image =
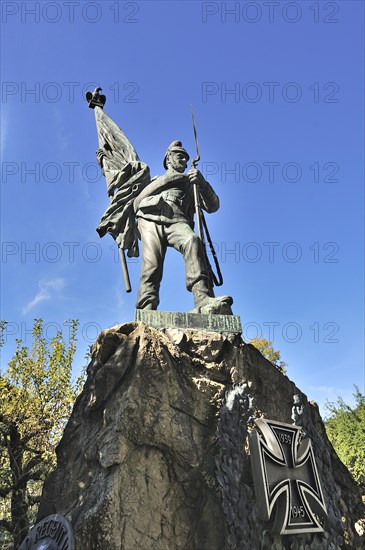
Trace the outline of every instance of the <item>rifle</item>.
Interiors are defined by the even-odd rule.
[[[223,278],[216,253],[207,225],[204,214],[201,208],[200,193],[197,183],[193,183],[194,195],[194,202],[197,224],[198,234],[203,244],[205,253],[205,257],[211,277],[214,286],[222,286],[223,282]],[[197,169],[197,165],[200,160],[200,152],[197,134],[194,112],[191,105],[192,121],[195,141],[196,149],[196,158],[191,160],[191,164],[194,169]],[[217,276],[214,272],[210,263],[206,250],[205,235],[207,239],[211,253],[212,253],[217,272]]]

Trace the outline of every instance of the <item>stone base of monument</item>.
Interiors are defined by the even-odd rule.
[[[95,344],[84,389],[78,398],[57,450],[58,467],[46,481],[37,520],[52,514],[64,515],[73,525],[76,550],[193,550],[326,549],[361,548],[364,543],[363,526],[364,511],[358,486],[338,458],[329,442],[317,408],[295,385],[252,346],[244,343],[236,330],[215,331],[204,326],[201,331],[177,326],[175,316],[170,327],[156,329],[141,322],[126,323],[101,332]],[[303,428],[312,445],[318,473],[321,480],[327,516],[323,531],[283,535],[272,530],[272,522],[262,518],[255,493],[248,439],[257,418],[275,419],[282,427],[291,423],[293,395],[298,395],[304,407]]]
[[[135,315],[135,320],[146,324],[157,329],[171,328],[184,329],[191,329],[212,332],[218,332],[224,334],[241,334],[242,330],[241,321],[239,316],[231,315],[210,314],[210,315],[192,313],[172,312],[159,311],[155,310],[137,309]]]

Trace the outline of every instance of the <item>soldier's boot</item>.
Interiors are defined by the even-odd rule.
[[[233,299],[229,296],[212,297],[211,292],[207,283],[203,278],[193,285],[192,290],[194,298],[194,308],[192,313],[211,314],[221,314],[232,315],[231,305],[233,304]]]

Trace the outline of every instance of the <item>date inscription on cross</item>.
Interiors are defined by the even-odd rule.
[[[302,427],[261,418],[255,421],[257,429],[253,430],[250,435],[250,446],[251,460],[255,489],[259,511],[263,520],[271,522],[271,531],[282,535],[315,532],[324,532],[323,526],[327,515],[326,507],[310,438],[302,439]]]

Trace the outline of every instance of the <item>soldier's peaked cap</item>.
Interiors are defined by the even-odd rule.
[[[179,152],[184,153],[188,161],[190,159],[189,155],[186,150],[182,147],[182,142],[177,140],[174,140],[169,146],[164,157],[163,161],[163,165],[166,170],[167,168],[167,158],[169,153],[172,152]]]

